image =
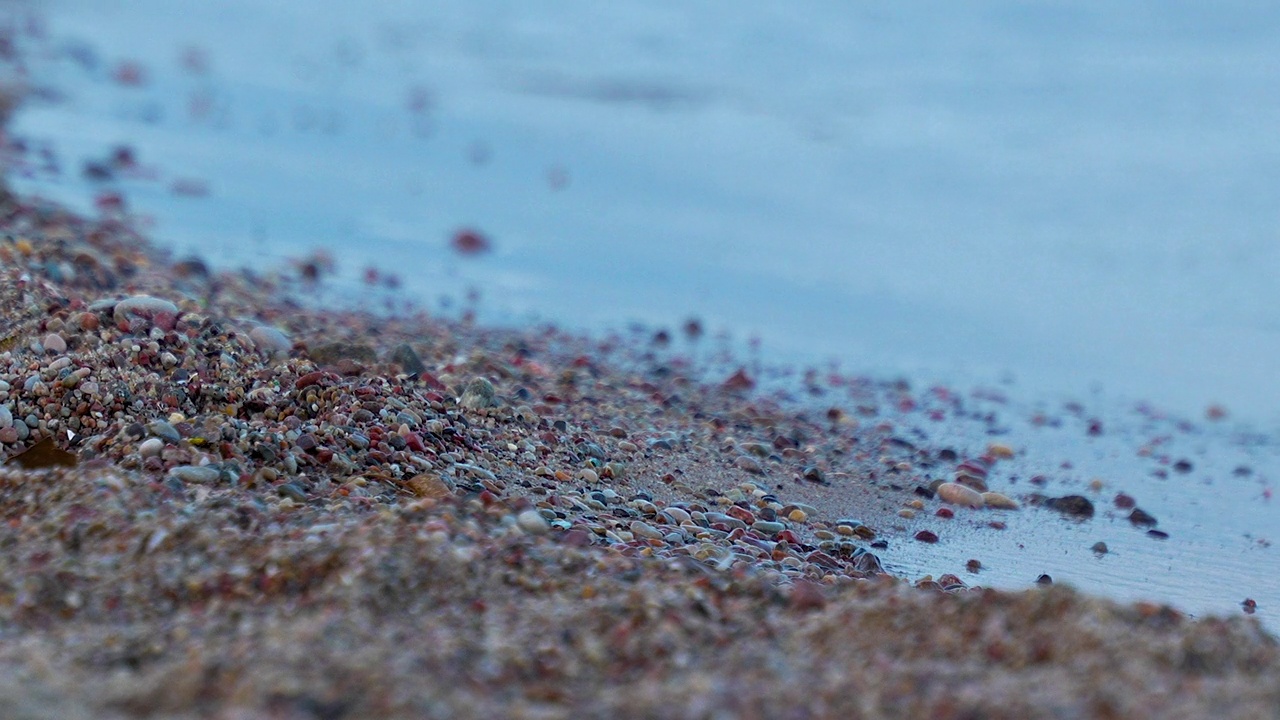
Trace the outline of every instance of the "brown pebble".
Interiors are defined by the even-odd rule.
[[[927,530],[919,530],[914,536],[915,539],[922,542],[931,543],[937,543],[939,540],[939,536],[934,532]]]

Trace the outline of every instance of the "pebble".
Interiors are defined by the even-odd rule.
[[[67,348],[66,342],[58,333],[49,333],[42,339],[42,345],[47,353],[60,354],[66,352]]]
[[[167,421],[157,420],[147,424],[146,429],[152,434],[170,443],[176,444],[181,441],[181,436],[174,426]]]
[[[164,441],[157,437],[152,437],[141,443],[138,448],[139,452],[143,458],[159,456],[164,446]]]
[[[802,524],[806,522],[808,515],[804,510],[797,508],[791,511],[788,515],[788,519],[793,522]]]
[[[467,384],[459,401],[461,405],[470,409],[481,409],[497,406],[496,391],[493,385],[488,379],[481,377],[476,377]]]
[[[145,329],[151,324],[168,331],[173,328],[179,311],[176,305],[169,301],[149,296],[139,295],[115,303],[113,313],[114,322],[119,326],[133,332]]]
[[[786,529],[786,526],[781,522],[762,520],[758,520],[751,525],[751,528],[756,531],[771,536],[780,533]]]
[[[919,530],[913,537],[918,541],[929,543],[937,543],[939,540],[939,536],[934,532],[927,530]]]
[[[630,524],[629,529],[634,535],[654,539],[663,539],[665,534],[649,524],[641,521],[634,521]]]
[[[0,429],[8,428],[12,427],[14,423],[14,419],[11,411],[7,405],[0,405]]]
[[[1091,548],[1092,551],[1100,555],[1105,554],[1109,551],[1109,549],[1106,543],[1099,541],[1094,544]]]
[[[301,486],[294,482],[289,482],[281,485],[276,488],[278,496],[279,495],[299,503],[305,503],[307,500],[307,494]]]
[[[249,332],[249,337],[256,349],[271,357],[287,356],[292,348],[292,343],[286,334],[274,327],[262,325],[254,328]]]
[[[1140,508],[1134,508],[1128,517],[1128,519],[1132,524],[1140,526],[1155,526],[1158,522],[1155,517]]]
[[[752,457],[744,455],[736,458],[734,462],[735,466],[744,471],[755,474],[763,474],[764,470],[759,461]]]
[[[1086,498],[1078,495],[1069,495],[1057,498],[1051,498],[1045,501],[1045,506],[1071,516],[1083,518],[1093,517],[1094,511],[1093,503]]]
[[[988,454],[995,458],[1008,459],[1013,458],[1015,454],[1014,449],[1008,445],[1000,443],[993,443],[988,446]]]
[[[173,467],[169,472],[169,476],[186,483],[213,483],[218,481],[221,475],[220,469],[212,466],[197,466],[188,465]]]
[[[982,508],[985,502],[983,495],[974,489],[958,483],[941,483],[936,490],[938,498],[947,503],[974,508]]]
[[[17,429],[13,426],[0,429],[0,443],[11,444],[19,441]]]
[[[986,492],[981,495],[987,507],[998,509],[1018,510],[1020,506],[1016,501],[1003,494],[995,492]]]
[[[677,525],[682,525],[691,522],[691,515],[685,510],[681,508],[672,506],[665,508],[660,512]]]
[[[516,517],[516,523],[519,528],[530,535],[543,535],[549,532],[551,527],[545,518],[536,509],[530,509],[520,512]]]
[[[390,361],[399,365],[405,374],[420,376],[428,370],[415,350],[409,344],[401,344],[392,350],[388,357]]]

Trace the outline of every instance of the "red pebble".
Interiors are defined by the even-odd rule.
[[[1133,497],[1123,493],[1118,493],[1114,499],[1114,503],[1117,508],[1124,509],[1129,509],[1135,507],[1136,501]]]
[[[750,390],[755,387],[755,381],[748,376],[744,368],[740,368],[721,385],[723,389],[731,391],[737,391]]]
[[[425,448],[419,435],[411,432],[404,437],[407,447],[414,452],[423,452]]]
[[[754,514],[749,511],[738,506],[730,506],[727,511],[726,514],[743,522],[748,525],[753,524],[756,520]]]
[[[301,389],[313,385],[318,384],[326,374],[324,371],[313,371],[298,378],[295,382],[295,389]]]
[[[938,509],[935,513],[937,517],[950,519],[954,517],[954,513],[951,509],[943,507]]]
[[[914,538],[919,541],[929,543],[935,543],[939,541],[939,536],[934,532],[927,530],[921,530],[915,534]]]

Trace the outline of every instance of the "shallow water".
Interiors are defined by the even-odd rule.
[[[924,523],[945,534],[939,545],[895,544],[884,557],[907,574],[957,572],[971,556],[983,561],[982,583],[1018,588],[1042,573],[1112,596],[1164,598],[1193,612],[1236,612],[1244,596],[1258,600],[1264,619],[1280,602],[1270,537],[1280,525],[1269,490],[1277,471],[1280,323],[1270,286],[1280,263],[1275,126],[1280,118],[1280,9],[1219,2],[1210,14],[1189,6],[1082,3],[1058,7],[991,1],[954,8],[907,4],[885,11],[817,3],[802,15],[753,0],[725,10],[711,3],[381,3],[371,8],[336,2],[186,4],[149,0],[50,0],[40,8],[5,2],[39,89],[13,124],[33,149],[15,161],[15,185],[91,211],[94,194],[117,189],[175,248],[231,264],[273,262],[326,247],[339,262],[333,290],[360,301],[392,300],[397,294],[360,285],[364,267],[398,275],[404,295],[434,303],[480,289],[480,316],[505,322],[540,317],[577,327],[602,328],[637,320],[661,326],[699,315],[712,331],[761,339],[767,360],[809,364],[835,358],[847,370],[944,379],[954,389],[1013,379],[998,413],[1023,456],[998,466],[994,488],[1028,493],[1027,477],[1048,475],[1047,495],[1082,490],[1093,476],[1106,482],[1095,519],[1077,524],[1040,509],[1007,514],[1008,530],[968,529],[969,517]],[[1102,510],[1118,489],[1134,495],[1172,537],[1158,542]],[[133,148],[141,167],[103,183],[86,180],[80,170],[122,143]],[[928,426],[930,436],[976,454],[989,439],[985,422]],[[1186,429],[1133,410],[1135,397],[1180,416],[1200,418],[1210,402],[1224,403],[1231,418]],[[1139,447],[1167,434],[1157,452],[1194,460],[1194,472],[1153,478],[1156,461],[1137,457]],[[471,226],[493,239],[494,253],[468,260],[449,251],[449,237]],[[1091,439],[1061,404],[1082,397],[1108,431]],[[1063,427],[1033,427],[1037,398]],[[207,197],[173,192],[174,182],[207,186]],[[56,155],[56,173],[37,154],[42,145]],[[1101,539],[1113,550],[1098,558],[1088,548]],[[133,62],[141,83],[120,82]]]

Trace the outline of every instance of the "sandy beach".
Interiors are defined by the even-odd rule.
[[[932,539],[895,529],[903,513],[979,514],[998,527],[1002,504],[1019,498],[979,494],[982,476],[1007,450],[996,445],[975,456],[906,441],[870,407],[815,411],[759,397],[749,371],[698,374],[652,338],[585,338],[544,327],[500,331],[413,313],[388,318],[311,300],[312,266],[215,274],[197,259],[171,259],[114,217],[91,220],[5,193],[0,251],[4,350],[0,357],[0,509],[0,716],[8,718],[299,718],[600,717],[1259,718],[1280,715],[1280,648],[1252,617],[1190,619],[1157,603],[1117,604],[1047,583],[1017,593],[982,589],[980,574],[901,579],[883,571],[877,548]],[[888,383],[867,392],[889,400],[903,390]]]

